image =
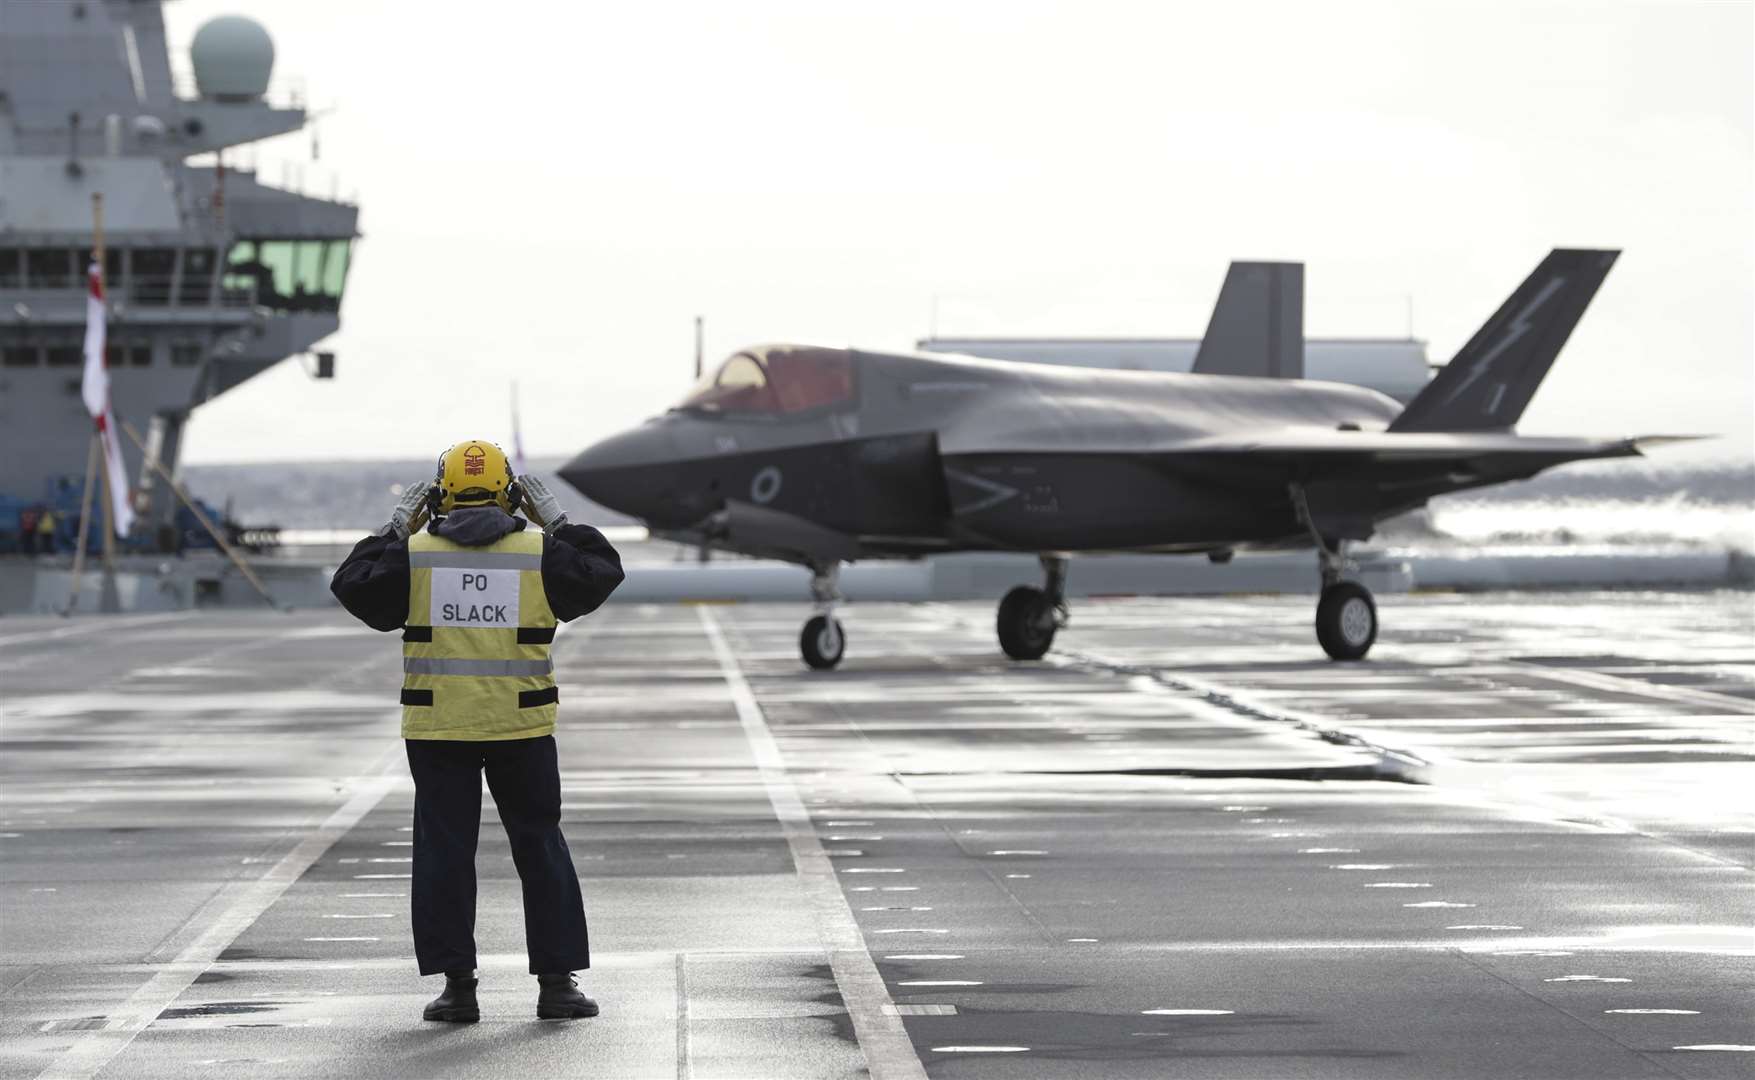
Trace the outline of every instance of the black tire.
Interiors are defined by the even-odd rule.
[[[1052,605],[1043,589],[1019,585],[1007,593],[999,605],[997,620],[998,638],[1003,651],[1015,660],[1037,660],[1046,654],[1052,645],[1057,628],[1052,621]]]
[[[1362,659],[1370,650],[1377,635],[1378,623],[1375,605],[1369,590],[1357,583],[1348,581],[1324,587],[1318,604],[1315,623],[1318,641],[1331,660],[1350,661]]]
[[[823,615],[816,615],[805,623],[800,636],[800,652],[807,665],[814,670],[826,670],[835,667],[841,660],[845,652],[846,636],[840,622]]]

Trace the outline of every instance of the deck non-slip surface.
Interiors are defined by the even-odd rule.
[[[420,1023],[419,1008],[438,986],[415,975],[408,932],[409,786],[397,736],[398,643],[330,612],[0,621],[0,1077],[300,1076],[883,1077],[1639,1077],[1747,1075],[1755,1042],[1755,606],[1747,592],[1384,597],[1381,643],[1364,665],[1320,661],[1304,599],[1250,598],[1081,602],[1048,663],[1015,665],[999,657],[986,604],[848,606],[849,659],[836,673],[808,673],[797,659],[798,608],[613,605],[558,639],[565,827],[584,886],[595,964],[581,979],[604,1015],[568,1025],[535,1021],[515,873],[488,799],[479,860],[483,1023],[465,1028]]]

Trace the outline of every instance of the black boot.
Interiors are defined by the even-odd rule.
[[[579,991],[575,978],[571,973],[545,974],[538,976],[540,986],[537,1013],[538,1019],[568,1019],[593,1017],[598,1015],[599,1009],[596,1002]]]
[[[447,972],[444,991],[424,1008],[423,1020],[463,1023],[474,1023],[480,1020],[480,1012],[476,994],[478,982],[471,972]]]

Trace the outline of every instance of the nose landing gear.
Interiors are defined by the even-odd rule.
[[[1065,599],[1067,560],[1064,556],[1044,555],[1040,557],[1045,574],[1045,586],[1041,589],[1028,586],[1018,586],[1009,591],[998,606],[997,633],[1003,652],[1015,660],[1036,660],[1044,656],[1051,646],[1057,631],[1068,623],[1069,614]]]
[[[816,670],[828,670],[838,665],[844,655],[846,638],[842,625],[834,615],[834,607],[843,598],[838,587],[840,563],[812,566],[811,593],[819,612],[804,624],[800,637],[800,654],[809,667]]]

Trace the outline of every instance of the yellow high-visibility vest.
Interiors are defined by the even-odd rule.
[[[531,529],[507,534],[488,546],[467,547],[424,531],[409,537],[410,579],[409,612],[403,635],[403,738],[472,741],[533,738],[554,732],[558,695],[550,653],[557,621],[547,601],[541,574],[543,532]]]

